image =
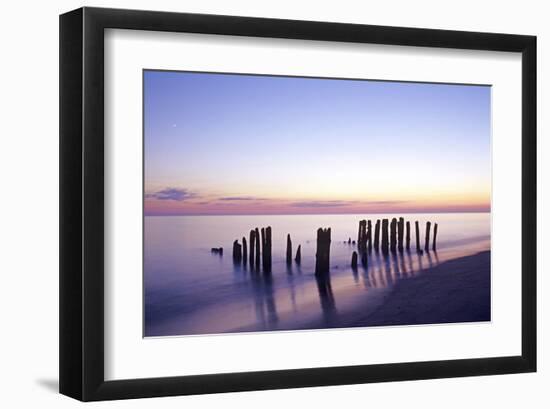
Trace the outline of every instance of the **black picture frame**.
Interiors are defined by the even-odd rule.
[[[60,16],[60,325],[60,392],[76,399],[88,401],[317,386],[530,372],[536,371],[536,84],[536,37],[532,36],[393,27],[211,15],[91,8],[81,8]],[[522,54],[522,297],[522,355],[484,358],[317,368],[106,381],[104,377],[104,65],[104,30],[109,28],[328,41],[478,50],[518,52]]]

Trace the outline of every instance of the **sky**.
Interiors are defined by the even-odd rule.
[[[490,144],[491,132],[491,87],[481,85],[460,85],[270,76],[160,71],[144,70],[144,195],[146,215],[303,214],[331,214],[417,212],[485,212],[490,210],[491,168]]]

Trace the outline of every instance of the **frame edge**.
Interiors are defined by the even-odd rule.
[[[537,80],[537,36],[530,36],[525,38],[525,45],[522,51],[522,239],[522,357],[525,359],[531,373],[537,371],[537,90],[536,86]]]
[[[82,205],[82,155],[78,153],[83,151],[82,139],[83,73],[83,9],[77,9],[59,17],[59,135],[59,199],[60,203],[59,214],[59,359],[59,392],[70,397],[81,400],[84,396],[82,387],[84,368],[82,356],[82,347],[84,340],[82,332],[83,319],[82,312]]]

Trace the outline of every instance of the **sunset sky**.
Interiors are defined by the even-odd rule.
[[[490,210],[491,167],[490,156],[491,87],[475,86],[245,75],[150,71],[144,72],[144,115],[145,215],[382,213],[403,212],[469,212]]]

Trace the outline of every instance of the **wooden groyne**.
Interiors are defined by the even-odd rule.
[[[301,264],[301,245],[298,245],[298,247],[296,252],[295,261],[297,265]]]
[[[405,225],[404,218],[402,217],[400,217],[398,223],[398,250],[402,253],[404,249],[403,245],[404,237],[404,223]]]
[[[425,241],[425,251],[429,251],[430,233],[431,222],[427,221],[429,222],[426,222],[426,226]]]
[[[421,254],[422,250],[420,246],[420,239],[419,226],[419,222],[417,221],[415,221],[415,226],[416,244],[416,249],[419,254],[420,252]]]
[[[379,245],[380,227],[380,219],[376,220],[376,221],[374,233],[374,247],[375,251],[379,251]]]
[[[367,252],[372,250],[372,224],[370,220],[362,220],[359,222],[358,243],[358,253],[361,257],[361,261],[363,265],[367,265]]]
[[[286,256],[286,261],[287,265],[290,265],[292,262],[292,243],[291,239],[290,234],[287,234]]]
[[[382,242],[381,247],[382,251],[384,254],[388,254],[388,245],[389,241],[388,232],[388,219],[383,219],[382,222]]]
[[[261,243],[260,239],[259,230],[256,226],[255,231],[255,235],[256,239],[255,244],[255,266],[256,270],[260,270],[260,247]]]
[[[411,221],[406,221],[403,217],[388,219],[379,219],[373,224],[371,220],[359,220],[357,251],[353,251],[351,259],[351,265],[353,269],[357,269],[359,260],[365,269],[368,265],[373,247],[377,253],[380,249],[386,257],[391,251],[394,258],[396,252],[410,251],[411,231]],[[252,271],[260,271],[260,260],[263,273],[272,273],[272,230],[270,226],[260,228],[256,227],[250,230],[248,237],[243,236],[240,243],[238,238],[233,242],[232,249],[233,260],[235,264],[246,266],[248,262]],[[317,245],[315,257],[315,275],[321,275],[330,273],[330,263],[331,227],[317,229]],[[419,254],[428,253],[437,249],[438,224],[433,222],[433,239],[430,240],[432,221],[426,221],[424,242],[422,248],[420,242],[420,227],[419,222],[415,221],[415,234],[416,250]],[[293,260],[292,236],[288,233],[286,237],[286,262],[289,267]],[[302,261],[301,246],[298,244],[294,258],[294,262],[299,265]],[[223,247],[212,247],[210,253],[223,255]],[[356,243],[349,238],[342,243],[350,245]]]
[[[367,222],[366,220],[361,220],[359,223],[359,227],[357,244],[359,252],[361,253],[365,251],[366,250],[367,236],[366,230]]]
[[[236,263],[240,263],[242,260],[242,248],[241,244],[238,243],[238,239],[233,242],[233,261]]]
[[[248,260],[251,270],[259,271],[260,267],[260,257],[262,260],[262,264],[264,272],[271,272],[271,227],[261,228],[261,236],[260,234],[260,230],[257,228],[250,230],[249,235],[249,242],[247,243],[246,237],[242,237],[242,246],[236,239],[233,244],[233,259],[236,264],[242,262],[245,267]]]
[[[372,250],[372,225],[371,220],[368,220],[367,223],[367,230],[366,237],[367,245],[367,249],[370,253]]]
[[[272,256],[271,252],[272,248],[271,231],[271,227],[269,226],[265,228],[261,228],[261,236],[262,258],[262,265],[264,273],[271,273],[271,262]]]
[[[398,218],[376,220],[374,228],[374,239],[372,236],[372,226],[370,220],[361,220],[359,223],[359,233],[358,237],[360,245],[358,245],[358,255],[362,260],[366,249],[368,254],[371,249],[371,243],[375,250],[381,249],[384,255],[397,252],[410,251],[411,247],[411,222],[406,220],[403,216]],[[430,240],[432,222],[427,220],[423,247],[420,241],[420,226],[418,221],[415,221],[415,233],[416,251],[420,254],[431,250],[436,251],[437,247],[437,223],[433,223],[433,241]]]
[[[249,237],[250,250],[249,259],[249,264],[252,269],[254,266],[254,255],[255,249],[256,235],[254,230],[250,230]]]
[[[396,251],[397,239],[397,220],[396,218],[392,218],[390,226],[390,249],[391,253]]]
[[[242,255],[243,265],[246,266],[248,256],[247,253],[247,242],[245,237],[242,237]]]
[[[317,246],[316,255],[315,274],[317,275],[328,274],[330,267],[330,254],[331,232],[331,228],[324,229],[320,227],[317,231]]]

